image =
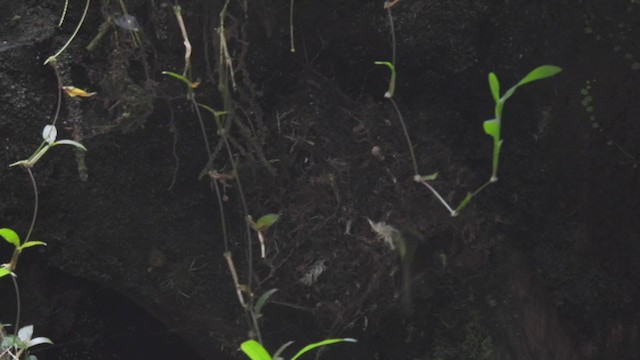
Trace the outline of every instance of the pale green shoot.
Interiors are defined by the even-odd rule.
[[[539,80],[547,78],[555,75],[563,70],[559,67],[551,65],[544,65],[534,69],[530,72],[516,84],[507,90],[504,94],[500,95],[500,84],[497,76],[492,71],[488,76],[489,87],[493,99],[495,103],[494,112],[494,118],[489,120],[484,121],[483,126],[484,132],[493,138],[492,172],[489,180],[473,192],[469,192],[466,196],[454,210],[428,181],[432,180],[427,177],[418,175],[414,176],[414,180],[426,186],[448,210],[452,216],[457,216],[461,210],[465,208],[476,195],[489,185],[498,181],[497,173],[498,169],[500,152],[503,142],[501,135],[502,116],[505,102],[511,97],[520,86]]]
[[[261,247],[261,257],[264,258],[266,257],[266,253],[265,238],[264,232],[279,220],[279,215],[275,214],[268,214],[263,216],[254,222],[251,216],[249,214],[246,219],[248,224],[257,232],[259,240]]]
[[[276,352],[273,357],[267,351],[260,343],[254,340],[247,340],[241,344],[241,350],[252,360],[283,360],[279,355],[286,347],[292,343],[292,342],[287,343]],[[316,348],[342,342],[350,342],[354,343],[358,340],[350,338],[341,338],[339,339],[329,339],[307,345],[295,354],[290,360],[295,360],[304,354]]]
[[[396,70],[394,65],[392,62],[384,61],[375,61],[374,64],[387,66],[390,70],[391,73],[389,82],[388,89],[384,96],[385,98],[390,99],[394,96],[396,83]]]
[[[492,172],[489,181],[473,192],[468,193],[467,195],[454,211],[456,215],[469,204],[473,197],[483,190],[487,186],[498,181],[497,173],[498,169],[500,152],[503,142],[501,138],[501,129],[503,109],[505,103],[515,92],[521,86],[539,80],[553,76],[562,71],[559,67],[551,65],[544,65],[534,69],[530,72],[516,84],[510,88],[500,97],[500,84],[498,78],[495,73],[491,72],[488,77],[490,91],[495,103],[494,114],[494,118],[489,120],[484,121],[483,126],[485,133],[493,138]]]
[[[57,130],[55,126],[51,125],[46,125],[42,131],[43,142],[28,159],[15,162],[9,165],[10,167],[17,166],[21,166],[25,168],[32,168],[46,153],[52,147],[60,145],[71,145],[84,151],[88,151],[81,143],[71,140],[56,140],[57,136]]]
[[[271,296],[276,292],[279,290],[276,288],[274,288],[267,291],[260,296],[256,302],[254,306],[254,311],[256,318],[258,318],[262,317],[262,309],[266,304]]]
[[[559,67],[551,65],[543,65],[533,70],[523,78],[515,85],[509,89],[500,97],[500,86],[499,81],[495,73],[491,72],[488,77],[490,91],[495,103],[494,118],[483,122],[484,132],[493,138],[493,154],[491,182],[498,181],[497,174],[500,150],[502,145],[501,130],[502,115],[505,102],[515,93],[516,89],[523,85],[553,76],[562,71]]]

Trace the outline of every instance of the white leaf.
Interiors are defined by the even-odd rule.
[[[42,135],[44,140],[49,144],[54,143],[57,137],[57,129],[52,125],[46,125],[43,130],[43,131]]]
[[[31,338],[33,334],[33,329],[34,329],[33,325],[29,325],[21,328],[18,332],[18,337],[21,341],[26,342],[28,342]]]
[[[53,344],[53,343],[49,338],[43,337],[39,337],[32,339],[28,342],[28,346],[31,347],[42,344]]]
[[[82,150],[87,151],[86,147],[81,144],[81,143],[71,140],[62,140],[58,141],[55,141],[57,142],[51,144],[52,146],[61,145],[71,145],[76,147]]]

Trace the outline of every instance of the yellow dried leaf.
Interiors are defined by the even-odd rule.
[[[93,96],[97,94],[96,92],[88,92],[82,89],[74,87],[75,86],[63,86],[62,89],[66,92],[68,96],[73,97],[89,97]]]

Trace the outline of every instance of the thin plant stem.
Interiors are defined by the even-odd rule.
[[[207,152],[208,158],[210,159],[212,155],[212,153],[211,149],[207,135],[206,130],[202,116],[198,105],[196,101],[193,93],[191,93],[189,97],[190,97],[194,110],[196,113],[203,136],[204,141]],[[191,88],[189,91],[192,92]]]
[[[31,168],[26,167],[27,171],[29,175],[34,192],[34,209],[31,223],[24,241],[25,243],[29,241],[33,230],[34,229],[37,216],[38,212],[39,203],[39,199],[37,185]]]
[[[226,149],[234,172],[237,186],[245,216],[249,214],[246,200],[239,176],[237,165],[235,161],[228,141],[225,134],[223,135]],[[251,294],[253,278],[253,256],[251,230],[249,224],[245,220],[245,231],[247,239],[247,263],[248,268],[247,281],[247,288],[249,292]],[[253,326],[257,336],[258,342],[262,343],[262,338],[260,330],[251,307],[253,306],[253,296],[249,296],[248,312],[251,314]]]
[[[228,236],[226,226],[226,221],[224,213],[224,208],[222,200],[222,196],[218,185],[216,180],[212,178],[211,185],[215,190],[216,195],[220,213],[220,217],[225,253],[229,253]]]
[[[289,15],[290,27],[289,25],[290,31],[290,50],[292,53],[296,52],[295,48],[294,37],[294,26],[293,22],[294,14],[294,4],[295,0],[290,0],[290,11]]]
[[[29,241],[34,228],[38,213],[39,201],[37,185],[31,168],[27,167],[26,169],[29,175],[30,180],[33,187],[34,195],[34,209],[32,219],[26,236],[24,242],[25,243]],[[19,327],[19,323],[21,315],[21,302],[19,289],[16,278],[13,276],[11,276],[13,283],[16,296],[16,319],[15,324],[14,335],[18,335],[17,334]],[[12,258],[12,262],[14,267],[17,263],[17,256],[19,252],[17,253],[15,263]]]
[[[186,28],[183,17],[182,18],[181,7],[178,5],[174,5],[173,9],[180,28],[184,46],[185,46],[185,56],[184,54],[185,63],[182,75],[187,77],[187,73],[190,68],[190,61],[191,57],[192,47],[187,34]]]
[[[65,19],[68,8],[68,0],[65,0],[64,9],[63,7],[63,12],[59,21],[58,26],[59,27],[61,27],[63,25],[64,19]]]
[[[392,44],[392,63],[395,67],[396,59],[396,38],[395,34],[394,23],[392,14],[391,7],[387,7],[388,18],[389,20],[390,29]]]
[[[436,197],[447,209],[450,213],[452,217],[457,215],[457,213],[446,201],[433,186],[426,181],[418,181],[422,184],[428,188]]]
[[[76,28],[71,36],[63,46],[60,50],[53,55],[48,58],[47,59],[44,63],[45,65],[51,62],[56,60],[59,55],[66,49],[76,36],[80,29],[83,23],[88,12],[88,9],[90,4],[90,0],[87,0],[85,8],[80,20]]]
[[[16,295],[16,317],[14,331],[14,336],[17,336],[21,314],[21,301],[19,289],[16,278],[13,276],[9,276],[13,279],[12,280],[14,286],[14,290]]]
[[[51,125],[54,126],[58,120],[61,108],[62,98],[63,84],[58,67],[56,61],[51,61],[50,64],[54,71],[54,73],[56,77],[58,85],[58,89],[57,104],[53,119]]]
[[[404,119],[394,99],[389,97],[389,100],[392,104],[394,108],[399,120],[406,140],[408,145],[413,165],[414,171],[414,176],[419,176],[418,166],[412,143],[405,123]]]

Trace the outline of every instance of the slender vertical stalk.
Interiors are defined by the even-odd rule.
[[[29,242],[32,232],[34,228],[37,217],[39,204],[39,199],[37,185],[31,168],[26,168],[30,178],[34,193],[34,209],[31,223],[26,236],[23,242]]]
[[[16,295],[16,317],[14,329],[14,337],[17,336],[20,324],[19,325],[21,314],[21,302],[20,293],[16,278],[12,275],[10,275],[11,278],[14,286],[14,290]]]
[[[295,49],[294,36],[294,26],[293,22],[294,14],[294,4],[295,0],[290,0],[290,8],[289,19],[290,23],[289,27],[290,31],[290,50],[292,53],[297,51]]]
[[[409,148],[414,170],[414,176],[418,176],[419,174],[417,162],[415,154],[408,130],[407,129],[405,122],[401,113],[398,106],[393,98],[389,98],[389,100],[392,104],[396,112]]]

